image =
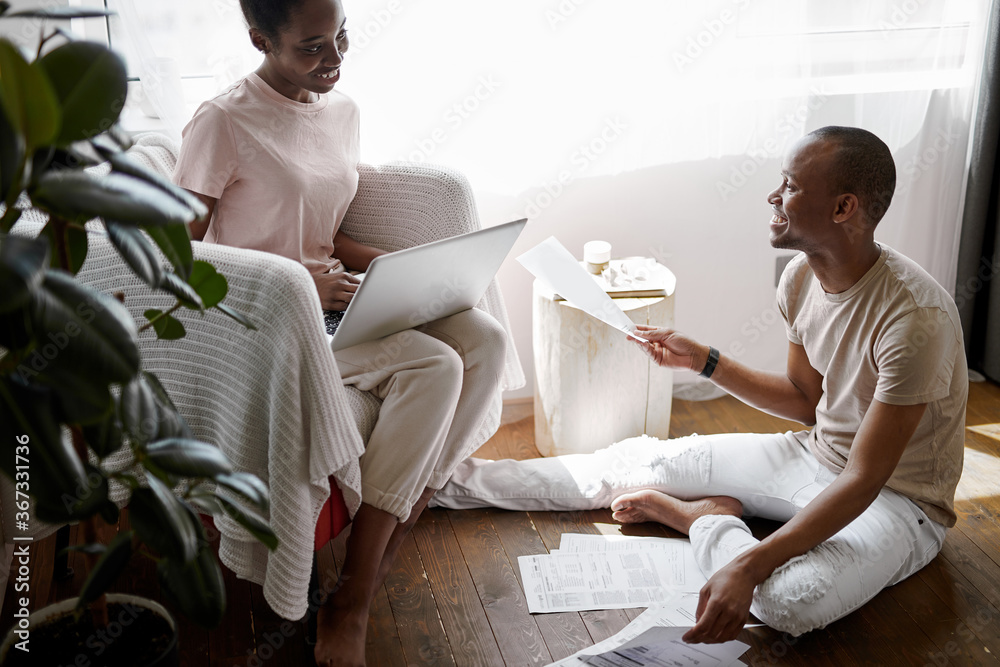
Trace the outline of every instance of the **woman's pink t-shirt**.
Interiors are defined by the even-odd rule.
[[[204,241],[270,252],[301,262],[313,274],[344,270],[339,260],[333,259],[333,238],[357,190],[359,153],[359,110],[351,99],[335,90],[313,103],[298,103],[274,91],[254,72],[217,97],[202,104],[184,130],[181,150],[174,176],[176,185],[218,200]]]

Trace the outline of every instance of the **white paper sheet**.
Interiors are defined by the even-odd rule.
[[[598,667],[728,667],[738,662],[738,658],[750,647],[746,644],[738,641],[733,641],[716,644],[686,644],[681,638],[689,627],[651,627],[638,636],[611,650],[584,659],[586,664]]]
[[[544,613],[640,607],[669,599],[678,592],[696,592],[707,582],[694,562],[690,544],[685,540],[666,540],[655,545],[645,542],[586,540],[576,542],[565,537],[557,553],[519,557],[518,561],[530,613]],[[597,548],[590,551],[569,551],[567,545]],[[615,548],[601,550],[600,546],[610,546]]]
[[[665,602],[654,604],[642,614],[636,618],[618,633],[607,639],[550,665],[549,667],[585,667],[589,657],[610,651],[638,637],[651,628],[658,627],[681,627],[685,630],[693,625],[698,601],[698,594],[683,593],[675,596]],[[745,644],[735,642],[743,647],[740,654],[749,647]],[[734,660],[733,665],[743,664]]]
[[[593,279],[561,243],[552,236],[516,258],[523,266],[545,284],[551,290],[558,293],[571,304],[613,327],[640,339],[636,334],[636,326]]]
[[[561,537],[559,551],[563,553],[584,553],[591,552],[622,553],[649,550],[657,553],[656,558],[669,566],[671,570],[671,579],[682,592],[697,592],[707,581],[696,562],[692,545],[688,539],[678,538],[670,538],[564,533]]]

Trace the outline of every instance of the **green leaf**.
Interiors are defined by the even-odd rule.
[[[184,419],[180,414],[156,375],[144,370],[142,374],[153,394],[158,406],[160,427],[156,439],[161,439],[174,437],[193,438],[192,432]]]
[[[100,515],[108,525],[115,525],[118,523],[120,516],[120,511],[116,504],[110,500],[103,505],[102,505],[99,511]]]
[[[188,563],[182,563],[172,559],[161,560],[157,566],[158,577],[163,595],[189,619],[202,627],[210,629],[217,627],[224,616],[226,604],[224,579],[221,570],[212,550],[206,543],[199,547],[196,559]]]
[[[121,151],[128,151],[134,144],[131,134],[124,130],[119,124],[114,124],[104,136],[106,136],[116,143]]]
[[[127,531],[118,534],[114,537],[90,572],[82,587],[76,609],[83,609],[99,597],[115,582],[126,566],[132,554],[132,541],[133,531]]]
[[[272,551],[278,547],[278,538],[265,519],[253,511],[234,503],[217,493],[216,497],[227,514]]]
[[[0,467],[11,479],[15,478],[15,457],[11,447],[26,438],[31,447],[32,478],[46,480],[44,484],[31,484],[33,493],[43,489],[58,494],[65,490],[73,494],[77,488],[87,488],[85,468],[68,439],[63,439],[54,408],[51,390],[45,387],[29,386],[10,377],[0,377],[0,441],[3,445],[3,452],[0,456]]]
[[[129,506],[129,515],[133,526],[141,539],[155,551],[170,559],[179,559],[184,562],[190,562],[197,554],[198,541],[197,534],[187,515],[188,511],[167,486],[153,475],[147,475],[148,487],[140,488],[133,493]]]
[[[110,162],[113,170],[144,180],[160,188],[189,207],[199,220],[203,220],[208,213],[208,209],[201,200],[185,189],[179,187],[168,179],[135,160],[126,153],[119,150],[109,150],[109,146],[103,142],[95,142],[93,146],[105,156]]]
[[[22,210],[12,206],[5,210],[3,215],[0,219],[0,233],[8,233],[16,223],[22,214]]]
[[[0,40],[0,98],[12,125],[24,138],[26,149],[31,154],[35,148],[51,143],[57,135],[60,124],[60,112],[56,95],[45,73],[39,68],[28,64],[16,47],[6,40]]]
[[[269,491],[266,485],[255,475],[245,472],[232,472],[234,473],[216,475],[213,480],[219,485],[238,494],[263,510],[267,510],[269,506]]]
[[[5,313],[0,313],[0,346],[10,351],[26,352],[34,340],[30,314],[30,304],[21,308]],[[17,370],[18,375],[27,381],[39,374],[31,366],[22,361]],[[45,362],[43,357],[40,362]]]
[[[158,467],[170,473],[186,477],[210,477],[233,472],[232,464],[220,449],[212,445],[192,439],[180,438],[169,438],[149,444],[145,451],[149,459]]]
[[[112,413],[113,402],[110,388],[106,385],[95,386],[90,391],[82,392],[72,390],[62,385],[55,385],[53,389],[57,413],[61,421],[68,424],[85,425],[90,425],[99,423],[108,415]]]
[[[190,234],[186,225],[179,224],[162,227],[145,227],[145,231],[154,241],[173,266],[177,274],[186,279],[191,273],[193,266],[193,258]]]
[[[38,18],[45,19],[62,20],[78,18],[96,18],[101,17],[114,16],[115,12],[107,10],[97,9],[86,9],[78,7],[51,7],[49,8],[40,8],[24,10],[3,14],[3,18]]]
[[[87,425],[82,427],[84,438],[88,445],[100,458],[104,458],[120,449],[123,443],[123,436],[121,426],[115,410],[111,410],[104,418],[93,424]],[[113,403],[117,406],[116,402],[112,399]]]
[[[205,261],[198,260],[194,262],[193,269],[188,281],[200,297],[205,308],[210,308],[221,302],[228,292],[228,283],[225,277],[217,272],[213,265]]]
[[[84,462],[86,484],[73,489],[62,489],[58,495],[58,507],[55,501],[56,489],[48,488],[38,494],[40,502],[36,511],[38,517],[49,522],[87,519],[100,511],[102,506],[108,502],[109,483],[104,472],[88,462]]]
[[[170,272],[166,272],[163,277],[161,287],[178,298],[184,306],[193,309],[200,310],[204,309],[200,296],[196,290],[189,284],[180,278],[177,274]]]
[[[157,309],[149,309],[144,312],[144,316],[151,322],[158,339],[165,340],[174,340],[182,338],[186,335],[186,331],[182,323],[170,314],[166,314],[162,311]]]
[[[18,168],[24,155],[25,148],[22,136],[17,132],[9,119],[2,103],[0,103],[0,201],[6,201],[10,192],[15,185]],[[21,184],[17,182],[16,187],[20,190]]]
[[[135,443],[141,446],[155,439],[159,431],[159,413],[154,392],[149,386],[144,375],[138,374],[122,388],[119,404],[119,418],[125,431]]]
[[[92,137],[107,130],[116,122],[125,103],[127,88],[127,75],[125,63],[119,56],[103,45],[93,42],[75,41],[57,47],[36,61],[36,65],[46,72],[61,106],[62,125],[56,141],[61,145]]]
[[[152,288],[157,288],[161,283],[163,273],[158,255],[155,249],[140,229],[115,222],[107,219],[105,223],[109,239],[121,256],[137,276]]]
[[[208,494],[194,494],[187,498],[188,502],[197,509],[199,509],[208,514],[214,516],[220,515],[224,513],[221,503],[212,495]]]
[[[79,283],[70,274],[57,270],[48,270],[32,301],[31,315],[33,331],[46,333],[32,359],[32,367],[41,366],[39,378],[52,385],[63,384],[67,390],[80,392],[91,391],[109,384],[127,382],[139,371],[139,358],[136,326],[129,313],[117,300]]]
[[[47,172],[41,175],[34,187],[29,193],[34,204],[55,215],[71,222],[83,223],[95,217],[100,217],[121,223],[143,226],[162,226],[174,224],[186,224],[194,220],[195,216],[191,209],[158,188],[140,179],[118,173],[111,173],[103,177],[95,176],[85,171],[61,170]]]
[[[25,305],[43,282],[45,268],[49,262],[49,246],[44,240],[30,239],[18,236],[0,235],[0,285],[4,286],[0,294],[0,313],[10,312]]]
[[[214,307],[224,314],[242,325],[247,329],[256,331],[258,329],[244,315],[224,304],[219,303]]]
[[[51,256],[50,267],[57,269],[63,268],[76,276],[85,261],[88,249],[88,233],[79,227],[67,224],[50,219],[39,233],[39,237],[48,239],[51,250]],[[69,263],[68,267],[62,267],[58,249],[60,230],[63,244],[65,244]]]

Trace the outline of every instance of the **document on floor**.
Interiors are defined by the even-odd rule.
[[[636,326],[622,310],[594,280],[561,243],[554,237],[550,237],[544,241],[516,258],[524,267],[552,290],[562,296],[566,301],[601,321],[640,340],[645,340],[636,335]]]
[[[707,580],[697,567],[690,542],[682,539],[646,538],[602,539],[606,536],[578,536],[566,533],[561,539],[560,548],[557,553],[518,557],[518,561],[529,612],[537,613],[642,607],[669,599],[676,593],[699,591]]]
[[[685,644],[679,639],[693,625],[698,599],[698,594],[682,593],[665,602],[653,605],[616,635],[554,663],[549,667],[583,667],[589,665],[598,665],[602,667],[624,665],[631,667],[642,665],[662,666],[667,665],[672,667],[694,665],[701,667],[723,667],[729,665],[744,665],[738,658],[750,647],[743,642],[733,641],[720,644]]]

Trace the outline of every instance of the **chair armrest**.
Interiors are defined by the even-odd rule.
[[[451,169],[435,165],[398,162],[382,165],[358,165],[359,181],[358,191],[345,216],[341,229],[357,241],[387,250],[394,251],[477,230],[481,227],[471,187],[463,174]]]

